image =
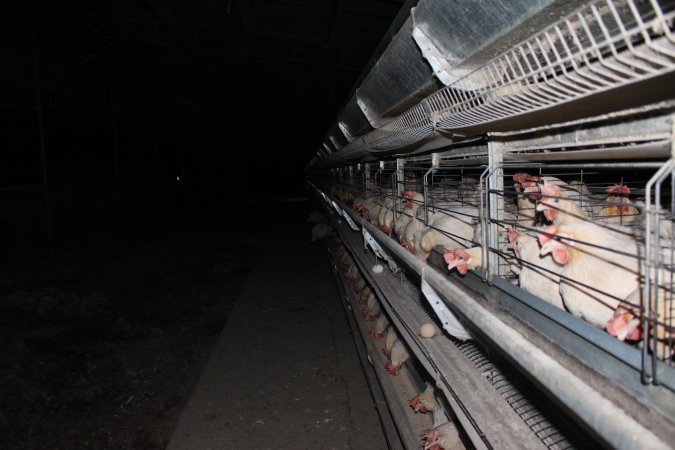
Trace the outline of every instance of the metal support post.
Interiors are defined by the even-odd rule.
[[[398,204],[399,200],[403,198],[406,190],[405,185],[405,172],[404,174],[405,159],[401,158],[396,158],[396,170],[394,179],[395,181],[395,187],[393,191],[394,195],[395,195],[393,209],[393,224],[398,220]]]
[[[159,122],[159,101],[157,101],[156,109],[154,113],[153,122],[153,136],[155,168],[155,175],[157,202],[157,208],[161,210],[162,202],[162,197],[161,174],[160,163],[159,144],[158,140],[160,123]]]
[[[503,172],[502,164],[503,162],[504,144],[502,142],[494,141],[492,136],[488,136],[488,158],[489,176],[487,177],[485,193],[487,204],[488,219],[483,221],[487,231],[487,241],[483,244],[493,249],[499,249],[499,233],[500,225],[494,222],[494,220],[502,221],[504,218],[504,199],[503,195],[496,194],[504,191]],[[505,275],[500,270],[500,262],[501,258],[497,252],[488,252],[488,258],[487,265],[489,275]]]
[[[45,219],[49,244],[50,256],[54,257],[55,253],[54,232],[52,214],[52,198],[49,186],[47,152],[45,130],[44,110],[43,106],[39,66],[37,50],[37,44],[36,29],[34,25],[31,28],[34,87],[34,94],[36,106],[40,151],[41,157],[42,187],[44,195],[45,213]]]
[[[364,196],[366,191],[370,188],[370,164],[365,162],[364,167]]]
[[[374,179],[375,187],[378,191],[378,196],[381,192],[380,188],[382,184],[380,180],[380,182],[378,182],[378,178],[381,179],[381,174],[384,170],[385,166],[385,164],[384,160],[380,160],[379,163],[379,168],[375,173]]]
[[[353,190],[354,188],[354,170],[353,166],[350,165],[348,168],[348,173],[350,190]]]
[[[116,192],[116,197],[118,221],[118,232],[121,232],[123,221],[123,212],[122,197],[120,171],[118,130],[115,109],[115,100],[113,84],[112,67],[110,68],[109,83],[109,101],[111,121],[112,143],[114,169]]]
[[[429,186],[428,177],[437,171],[440,164],[440,157],[438,153],[432,153],[432,164],[430,169],[424,174],[423,179],[423,185],[424,207],[424,217],[425,225],[429,225]]]

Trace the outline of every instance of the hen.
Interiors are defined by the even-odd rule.
[[[513,175],[514,185],[517,197],[517,220],[519,224],[530,227],[536,225],[536,208],[535,199],[530,195],[526,194],[526,188],[536,186],[539,177],[534,177],[526,173],[520,172]]]
[[[438,211],[434,213],[430,219],[430,229],[423,234],[420,242],[419,247],[424,254],[429,254],[435,245],[440,245],[448,247],[459,245],[465,246],[469,243],[473,242],[478,214],[478,209],[474,207],[461,207],[456,208],[451,211]]]
[[[399,371],[402,364],[409,359],[410,355],[405,345],[401,340],[397,340],[392,347],[389,358],[391,360],[385,366],[389,373],[393,375],[397,375]]]
[[[424,218],[425,212],[423,208],[419,208],[417,211],[415,216],[410,219],[404,233],[405,238],[405,242],[404,244],[408,251],[414,254],[420,254],[419,244],[422,235],[428,228],[424,222]]]
[[[368,299],[372,292],[372,291],[369,286],[366,286],[361,292],[358,302],[361,304],[365,305]]]
[[[398,340],[398,336],[394,328],[390,326],[386,329],[385,334],[385,339],[384,346],[382,350],[383,354],[388,358],[390,358],[391,351],[394,345]]]
[[[604,329],[620,302],[640,287],[640,262],[637,256],[641,253],[637,243],[631,236],[588,222],[578,222],[565,225],[547,227],[539,235],[539,240],[542,246],[540,252],[542,256],[550,254],[557,263],[564,266],[560,273],[560,292],[565,307],[574,315],[583,319],[600,328]]]
[[[458,272],[463,275],[467,274],[469,270],[473,271],[482,266],[482,248],[478,246],[466,249],[462,248],[446,249],[444,255],[444,259],[448,266],[448,270],[451,270],[456,267]]]
[[[580,206],[585,200],[581,194],[566,183],[554,177],[542,177],[538,188],[542,197],[538,200],[536,210],[543,212],[547,220],[556,225],[564,225],[581,221],[588,221],[589,218],[586,211]],[[530,187],[528,192],[536,192],[537,188]]]
[[[334,229],[330,224],[323,222],[319,222],[312,227],[311,231],[311,235],[310,242],[315,242],[320,240],[334,233]]]
[[[398,216],[394,226],[394,230],[401,244],[405,246],[405,230],[412,217],[415,217],[418,209],[423,203],[424,199],[423,195],[413,191],[405,191],[404,196],[405,200],[405,207],[401,214]]]
[[[322,222],[327,222],[328,220],[324,213],[320,211],[315,210],[310,213],[307,219],[308,224],[309,223],[316,224]]]
[[[510,226],[508,234],[509,241],[517,259],[521,262],[519,281],[520,287],[547,302],[564,310],[564,307],[559,285],[562,266],[558,264],[549,256],[541,256],[538,239]]]
[[[368,298],[365,307],[362,312],[364,317],[366,321],[372,321],[376,319],[380,314],[381,310],[380,309],[380,305],[374,294],[371,293]]]
[[[435,409],[438,405],[435,398],[434,393],[434,388],[428,383],[425,390],[410,400],[410,405],[414,410],[416,412],[426,413]]]
[[[459,450],[464,448],[456,426],[453,423],[449,422],[426,431],[422,436],[422,444],[425,450]]]
[[[435,390],[431,384],[427,384],[425,390],[410,400],[410,405],[416,413],[418,412],[426,414],[426,413],[431,412],[433,418],[434,426],[437,426],[448,421],[447,420],[445,409],[435,396]]]
[[[650,320],[650,334],[649,345],[659,359],[670,359],[673,355],[672,340],[673,331],[672,322],[675,315],[675,307],[672,301],[672,292],[662,286],[658,290],[658,298],[655,306],[652,301],[652,306],[656,311],[656,327]],[[643,290],[640,288],[629,295],[616,309],[613,316],[607,323],[607,332],[621,340],[640,340],[644,338],[642,307],[644,305]],[[667,278],[666,283],[672,286],[672,278]],[[656,347],[651,338],[655,335],[656,339]],[[668,276],[665,270],[661,270],[662,275]]]
[[[621,184],[616,184],[606,189],[607,196],[606,203],[598,207],[595,213],[597,219],[604,222],[613,223],[627,224],[635,222],[639,222],[641,218],[639,210],[634,206],[629,196],[631,191],[629,187]]]
[[[379,211],[377,222],[377,226],[388,235],[391,235],[392,230],[393,214],[393,208],[395,207],[396,199],[393,197],[385,197],[382,206]]]
[[[389,322],[387,318],[384,314],[380,314],[375,322],[374,326],[370,328],[369,333],[370,337],[375,340],[382,339],[384,336],[385,331],[389,324]]]

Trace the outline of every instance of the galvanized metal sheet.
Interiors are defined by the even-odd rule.
[[[530,18],[556,2],[552,0],[513,0],[506,2],[499,0],[462,0],[450,2],[439,0],[422,0],[413,11],[414,30],[413,36],[438,78],[447,85],[462,77],[476,66],[475,64],[458,70],[458,68],[465,60],[499,39]],[[483,62],[497,54],[499,48],[482,58]],[[551,15],[548,20],[558,20],[558,15]]]
[[[329,133],[329,138],[333,144],[337,149],[341,149],[349,143],[341,129],[339,128],[338,123],[334,124]]]
[[[370,123],[357,103],[356,95],[354,95],[344,108],[338,119],[340,126],[348,137],[351,136],[350,142],[355,137],[364,134],[373,129]]]
[[[440,88],[440,84],[434,77],[430,67],[424,59],[422,53],[412,38],[413,22],[409,17],[371,71],[366,77],[357,91],[358,102],[363,112],[373,127],[377,128],[385,124],[391,118],[403,112]]]

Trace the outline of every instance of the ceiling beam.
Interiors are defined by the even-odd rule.
[[[47,90],[51,86],[61,79],[67,76],[89,62],[103,54],[114,46],[115,41],[110,41],[86,57],[82,59],[77,63],[62,72],[48,81],[42,84],[39,88],[43,91]]]
[[[159,30],[170,38],[177,48],[183,50],[186,54],[198,67],[203,69],[206,65],[206,64],[201,58],[197,57],[189,47],[185,46],[182,38],[178,32],[174,28],[157,10],[157,9],[146,0],[135,0],[135,2],[145,10],[151,18],[157,21],[160,26]]]
[[[322,46],[322,39],[313,37],[303,36],[295,34],[276,31],[272,32],[268,30],[262,30],[259,24],[254,7],[255,1],[247,0],[237,0],[237,4],[243,27],[247,35],[254,37],[264,36],[269,38],[276,39],[280,38],[289,39],[296,43],[300,43],[314,47]]]
[[[74,12],[65,6],[58,0],[52,0],[52,2],[68,15],[68,16],[81,25],[89,29],[95,33],[93,34],[99,35],[103,34],[97,26],[92,24],[87,20],[80,15]],[[106,35],[110,35],[107,32]]]
[[[357,67],[353,67],[329,64],[316,63],[293,58],[273,56],[266,54],[259,54],[252,52],[234,51],[229,49],[188,44],[179,44],[154,40],[149,40],[130,38],[122,38],[118,40],[132,43],[173,48],[185,49],[193,51],[203,51],[216,53],[231,56],[236,56],[245,59],[251,59],[286,63],[310,67],[331,69],[341,71],[358,73],[361,69]],[[208,69],[214,69],[212,66]],[[214,70],[222,70],[217,68]]]
[[[247,48],[245,52],[243,47],[238,51],[234,51],[228,48],[212,47],[196,44],[188,43],[178,44],[172,41],[153,40],[138,38],[129,38],[121,36],[111,38],[118,42],[123,42],[165,47],[172,47],[184,49],[213,52],[226,55],[238,56],[243,59],[253,59],[270,60],[274,62],[280,62],[313,67],[325,67],[329,69],[352,72],[360,72],[361,68],[354,66],[316,63],[295,58],[273,56],[257,53]],[[48,26],[38,25],[38,29],[44,31],[56,33],[77,35],[82,36],[91,36],[90,34],[79,31]],[[234,36],[245,39],[245,35],[238,34]],[[233,35],[225,35],[231,39]],[[318,48],[325,49],[324,45]],[[293,55],[298,52],[292,51]]]

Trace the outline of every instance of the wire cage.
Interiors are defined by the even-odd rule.
[[[461,97],[457,95],[458,90],[446,88],[430,99],[434,110],[439,112],[440,119],[437,126],[450,129],[467,127],[546,108],[664,74],[675,69],[675,48],[672,32],[675,11],[671,2],[620,0],[604,0],[594,2],[510,50],[457,83],[465,88],[471,87],[474,95]]]
[[[346,193],[343,202],[361,212],[363,217],[378,226],[420,258],[425,259],[433,247],[441,246],[445,252],[476,249],[470,269],[481,269],[483,279],[489,282],[496,276],[504,278],[540,299],[604,330],[633,347],[641,349],[643,383],[658,382],[658,367],[663,364],[672,366],[673,344],[673,271],[675,259],[673,248],[673,163],[658,161],[559,162],[509,161],[490,167],[486,160],[474,159],[464,166],[451,158],[436,157],[407,162],[402,160],[345,168],[342,176],[334,175],[339,192]],[[555,252],[577,258],[571,264],[590,265],[586,273],[566,268],[567,261]],[[449,268],[457,267],[449,257]],[[463,223],[471,233],[462,232]],[[359,201],[369,203],[364,210]]]
[[[428,97],[421,102],[377,129],[370,132],[349,146],[367,148],[376,153],[405,147],[430,137],[437,131],[462,135],[466,129],[489,131],[495,123],[527,114],[532,118],[534,113],[550,110],[611,91],[655,80],[672,74],[675,69],[675,41],[673,31],[675,15],[675,4],[665,0],[600,0],[591,3],[519,44],[472,72]],[[639,96],[632,101],[637,105],[648,102],[646,96]]]
[[[587,163],[504,163],[497,167],[503,184],[499,188],[487,187],[486,222],[489,229],[507,229],[506,233],[492,232],[500,238],[487,240],[486,253],[514,257],[520,286],[543,300],[584,320],[635,347],[642,347],[643,382],[656,381],[657,359],[672,366],[672,314],[673,264],[672,215],[673,205],[672,162],[627,162],[614,161]],[[505,267],[492,267],[492,274],[503,276]]]
[[[362,236],[385,259],[395,262],[397,276],[413,273],[438,292],[436,316],[443,318],[442,306],[454,312],[488,351],[503,356],[534,385],[544,387],[552,402],[562,405],[571,418],[593,430],[610,446],[620,447],[635,438],[654,448],[651,432],[670,443],[674,435],[672,397],[675,392],[673,294],[675,263],[675,154],[673,148],[675,101],[669,88],[675,74],[675,2],[663,0],[601,0],[585,2],[575,11],[487,62],[456,75],[454,81],[387,123],[351,141],[341,153],[323,161],[320,167],[361,162],[335,171],[330,181],[342,185],[343,203],[362,215]],[[600,422],[606,414],[605,398],[615,411],[627,411],[622,423]],[[642,427],[627,431],[633,418]],[[366,222],[371,222],[390,235],[386,237]],[[352,235],[354,245],[360,246],[361,235]]]
[[[438,158],[438,163],[431,166],[424,176],[425,205],[424,222],[427,227],[444,236],[435,240],[437,244],[447,248],[470,248],[479,245],[481,240],[481,232],[477,227],[480,221],[480,193],[478,188],[479,176],[483,169],[481,165],[482,159],[472,160],[464,164],[456,165],[458,161],[451,158]]]

